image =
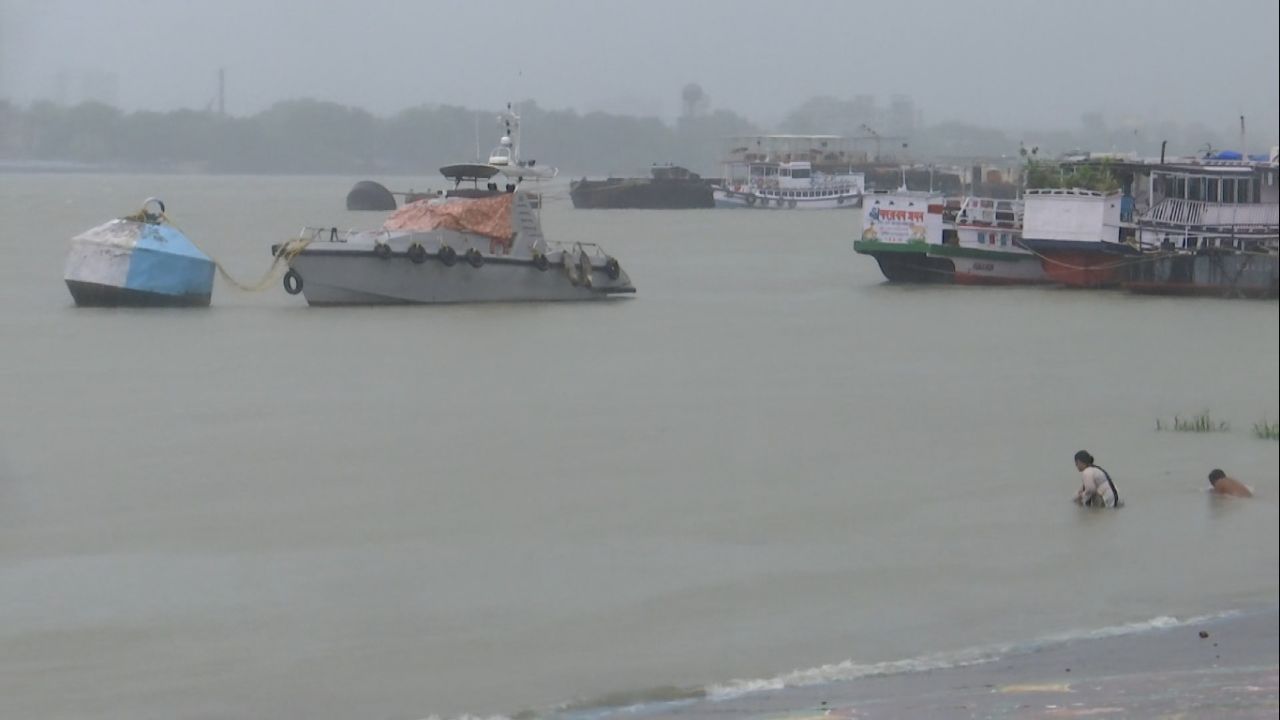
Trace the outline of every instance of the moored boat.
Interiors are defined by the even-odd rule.
[[[856,155],[849,140],[840,136],[820,135],[768,135],[731,138],[733,146],[724,163],[723,178],[713,188],[715,206],[722,208],[789,209],[804,210],[857,208],[865,189],[865,175],[852,169]]]
[[[284,257],[289,265],[283,284],[290,294],[302,293],[310,305],[436,303],[589,300],[636,292],[621,263],[592,242],[559,243],[545,239],[531,193],[519,190],[482,197],[454,197],[415,201],[390,216],[380,229],[340,233],[336,228],[307,228],[300,239],[272,249],[273,254]]]
[[[1276,297],[1277,244],[1280,237],[1276,150],[1270,155],[1247,157],[1230,151],[1205,157],[1150,160],[1111,156],[1077,158],[1063,163],[1055,170],[1060,186],[1027,190],[1023,244],[1041,257],[1043,268],[1054,280],[1073,287],[1122,287],[1142,293],[1260,297]],[[1073,187],[1081,177],[1093,184],[1088,187]],[[1038,168],[1028,167],[1033,176]]]
[[[1133,173],[1140,192],[1152,202],[1134,218],[1140,246],[1149,257],[1132,267],[1122,284],[1126,288],[1137,293],[1262,298],[1277,298],[1280,272],[1280,191],[1277,187],[1277,153],[1274,148],[1270,157],[1249,158],[1230,152],[1188,162],[1163,163],[1155,167],[1139,166],[1124,169]]]
[[[144,204],[141,210],[133,215],[113,220],[81,233],[72,239],[64,270],[64,280],[76,304],[82,306],[208,306],[211,301],[215,264],[179,230],[166,222],[164,203],[151,197]]]
[[[590,180],[586,178],[570,182],[570,196],[573,206],[580,209],[684,209],[711,208],[715,206],[711,184],[698,175],[681,166],[667,164],[651,166],[649,178],[609,178],[602,180]]]

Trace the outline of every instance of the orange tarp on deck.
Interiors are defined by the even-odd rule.
[[[514,194],[507,194],[483,198],[457,198],[421,200],[406,205],[388,217],[383,226],[387,230],[427,231],[442,228],[484,236],[499,241],[508,248],[514,237],[511,219]]]

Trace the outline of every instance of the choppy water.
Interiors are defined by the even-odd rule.
[[[55,718],[397,718],[552,709],[562,703],[661,695],[657,688],[720,688],[847,660],[866,665],[1083,630],[1276,602],[1278,443],[1253,438],[1251,423],[1280,416],[1278,304],[1132,297],[1117,292],[885,286],[872,260],[853,254],[854,213],[574,211],[563,197],[548,202],[543,226],[551,239],[599,241],[622,261],[640,291],[635,299],[599,304],[310,309],[278,288],[249,295],[219,281],[210,310],[76,310],[60,278],[68,238],[159,194],[186,233],[243,278],[254,279],[269,263],[269,248],[305,223],[363,227],[380,218],[341,210],[351,178],[0,175],[0,716]],[[1116,513],[1081,512],[1068,501],[1078,485],[1070,455],[1087,447],[1112,474],[1129,506]],[[1155,419],[1208,411],[1232,424],[1227,434],[1155,433]],[[1214,466],[1256,487],[1255,501],[1219,501],[1203,491]]]

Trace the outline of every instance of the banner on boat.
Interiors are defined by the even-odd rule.
[[[940,239],[942,218],[940,212],[931,212],[936,208],[923,199],[882,198],[866,197],[862,239],[890,243],[923,243]]]

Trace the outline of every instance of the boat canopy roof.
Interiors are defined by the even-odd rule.
[[[456,182],[471,180],[486,180],[499,173],[500,169],[494,165],[474,163],[464,163],[445,166],[440,169],[441,174],[447,178]]]

